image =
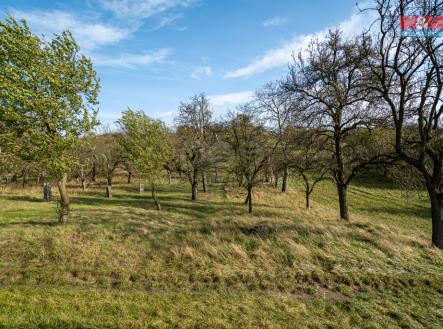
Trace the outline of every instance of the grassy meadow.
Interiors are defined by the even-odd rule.
[[[312,195],[312,210],[306,211],[301,182],[294,178],[290,183],[290,192],[283,194],[269,186],[257,188],[254,194],[254,214],[248,215],[244,202],[245,192],[234,187],[212,186],[207,194],[199,193],[200,201],[190,202],[190,186],[177,181],[162,187],[159,196],[163,209],[160,213],[155,210],[149,193],[138,194],[136,184],[128,185],[121,181],[113,186],[113,199],[105,199],[105,185],[90,185],[86,191],[71,185],[72,213],[65,225],[56,224],[56,202],[48,203],[41,201],[41,187],[2,187],[0,191],[0,328],[346,328],[441,328],[443,324],[443,252],[431,246],[431,224],[426,193],[405,195],[398,189],[380,182],[369,185],[360,179],[350,187],[349,196],[351,221],[339,221],[335,189],[331,182],[320,183]]]

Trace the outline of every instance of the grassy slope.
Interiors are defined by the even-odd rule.
[[[296,328],[300,327],[319,328],[329,327],[383,328],[392,327],[439,328],[443,322],[443,252],[430,246],[430,222],[426,199],[415,195],[406,200],[398,190],[377,186],[353,185],[350,190],[351,221],[347,223],[337,220],[335,190],[329,182],[319,185],[312,198],[313,209],[308,212],[304,208],[303,194],[293,181],[293,188],[286,196],[270,188],[261,188],[255,192],[255,215],[249,216],[241,202],[245,196],[234,188],[225,193],[219,188],[205,195],[197,202],[188,201],[188,185],[165,186],[160,195],[164,211],[157,213],[147,195],[138,195],[135,187],[122,184],[114,187],[114,199],[104,199],[104,187],[91,187],[86,193],[73,188],[73,214],[65,226],[54,225],[55,205],[41,202],[39,189],[5,189],[0,192],[0,327],[45,327],[202,328]]]

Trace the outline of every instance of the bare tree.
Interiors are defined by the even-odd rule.
[[[330,168],[333,161],[331,158],[326,146],[327,142],[326,136],[319,135],[314,129],[298,129],[293,138],[291,143],[296,146],[292,154],[292,164],[291,164],[302,178],[305,186],[305,205],[308,210],[310,207],[310,196],[317,184],[329,176],[326,175],[330,172]]]
[[[204,193],[206,190],[206,171],[211,163],[211,159],[209,150],[211,146],[211,133],[212,113],[208,98],[202,93],[191,98],[190,102],[181,104],[175,122],[177,125],[176,136],[177,134],[177,142],[176,144],[177,152],[185,164],[183,167],[187,175],[192,188],[192,194],[191,199],[196,201],[198,190],[198,182],[200,175],[203,180]]]
[[[290,140],[290,134],[292,113],[293,103],[289,93],[286,93],[282,91],[277,83],[268,83],[260,90],[256,94],[257,111],[266,126],[272,134],[274,134],[279,141],[279,144],[275,156],[279,164],[274,165],[275,184],[278,184],[278,174],[281,169],[283,171],[282,186],[282,192],[286,192],[288,187],[289,165],[290,165],[289,154],[291,149]]]
[[[247,194],[248,212],[252,213],[253,202],[252,197],[252,191],[254,186],[259,182],[258,178],[268,160],[275,151],[278,144],[275,140],[271,139],[265,127],[259,123],[253,115],[254,104],[246,104],[241,108],[242,112],[236,115],[231,114],[231,120],[226,124],[225,135],[225,140],[233,151],[236,170],[244,177],[245,181],[244,185],[247,190]]]
[[[347,136],[360,127],[367,126],[369,123],[367,98],[369,93],[362,85],[363,65],[363,55],[361,54],[362,40],[357,38],[349,41],[343,39],[340,31],[330,31],[325,41],[313,41],[306,51],[306,57],[299,55],[298,59],[294,59],[294,63],[290,68],[290,73],[287,80],[282,84],[284,90],[297,94],[303,99],[304,125],[313,125],[320,134],[326,136],[331,143],[335,164],[331,167],[336,185],[339,199],[340,217],[345,220],[349,219],[347,196],[347,189],[351,180],[355,175],[356,168],[360,168],[362,164],[358,161],[353,161],[353,154],[348,152],[349,158],[345,157],[345,148],[350,147],[343,141]]]
[[[73,176],[80,180],[80,185],[81,183],[82,190],[86,190],[86,185],[87,178],[93,167],[93,145],[89,143],[91,140],[85,138],[79,142],[79,144],[75,147],[73,151],[76,161],[72,171]]]
[[[373,26],[377,32],[372,42],[366,42],[366,50],[367,60],[365,64],[369,71],[367,83],[376,94],[388,112],[395,131],[395,150],[400,159],[412,166],[420,173],[427,190],[430,199],[432,218],[432,243],[439,248],[443,248],[443,182],[442,178],[443,148],[443,104],[442,100],[443,78],[443,39],[427,34],[422,31],[412,36],[402,35],[398,28],[401,16],[443,16],[443,2],[431,0],[417,0],[399,1],[375,0],[375,7],[370,9],[377,13],[378,17]]]
[[[97,166],[99,173],[105,177],[107,182],[106,194],[108,198],[112,198],[112,182],[115,172],[117,168],[123,168],[123,158],[122,154],[121,149],[118,145],[113,134],[108,133],[100,136],[95,140],[96,142],[94,156]]]

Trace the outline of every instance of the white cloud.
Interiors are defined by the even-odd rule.
[[[213,72],[212,73],[212,68],[209,66],[202,66],[197,68],[192,72],[191,77],[195,79],[199,79],[205,76],[211,76]]]
[[[182,18],[184,14],[180,13],[179,14],[166,16],[162,18],[161,19],[155,29],[160,29],[166,26],[170,25],[174,22]]]
[[[130,36],[132,32],[131,30],[103,24],[89,22],[85,19],[78,19],[69,13],[57,10],[53,11],[43,11],[37,10],[28,12],[24,11],[15,10],[10,13],[17,19],[24,18],[36,33],[45,35],[49,37],[56,33],[60,33],[65,30],[70,30],[82,49],[89,50],[97,48],[104,45],[115,44]]]
[[[153,16],[161,13],[173,8],[178,7],[184,7],[188,6],[196,0],[100,0],[101,5],[103,8],[112,12],[119,18],[124,18],[141,19]]]
[[[261,73],[274,68],[286,66],[290,61],[292,55],[306,49],[312,39],[324,39],[330,29],[338,28],[342,31],[345,38],[355,35],[363,31],[363,29],[368,27],[373,18],[369,15],[354,14],[348,19],[333,27],[326,28],[316,33],[305,35],[300,35],[288,42],[283,43],[283,45],[277,48],[266,51],[265,54],[255,60],[251,63],[243,67],[226,73],[224,77],[227,78],[245,78],[250,77],[256,74]]]
[[[115,58],[99,57],[100,56],[94,57],[94,61],[95,65],[102,66],[113,66],[129,68],[134,69],[139,66],[145,66],[147,65],[163,63],[166,59],[171,53],[171,49],[165,48],[151,52],[149,52],[142,54],[124,54],[119,57]]]
[[[264,27],[272,27],[281,26],[287,24],[289,21],[290,20],[286,17],[274,17],[266,20],[262,23]]]
[[[230,111],[235,111],[237,106],[251,101],[255,94],[255,91],[242,91],[244,92],[229,93],[225,94],[213,95],[208,96],[208,97],[213,108],[215,116],[220,118],[221,117]]]
[[[175,117],[177,113],[177,111],[175,110],[170,110],[172,111],[161,112],[156,114],[155,117],[162,119],[171,119]]]

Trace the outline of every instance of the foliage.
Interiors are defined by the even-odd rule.
[[[34,147],[31,156],[37,161],[51,171],[54,176],[60,177],[71,169],[72,159],[69,152],[77,143],[80,137],[91,130],[97,123],[95,118],[97,111],[94,107],[97,103],[99,84],[90,59],[80,53],[77,45],[71,34],[66,31],[47,42],[43,41],[37,36],[32,33],[24,21],[18,22],[11,17],[0,23],[0,120],[4,128],[20,135],[25,133]]]
[[[128,110],[123,112],[122,116],[117,122],[121,130],[121,134],[117,135],[117,140],[123,151],[127,156],[129,162],[138,174],[143,177],[147,177],[150,183],[154,185],[160,178],[166,164],[171,158],[173,154],[168,139],[168,131],[163,122],[149,118],[144,112]]]

